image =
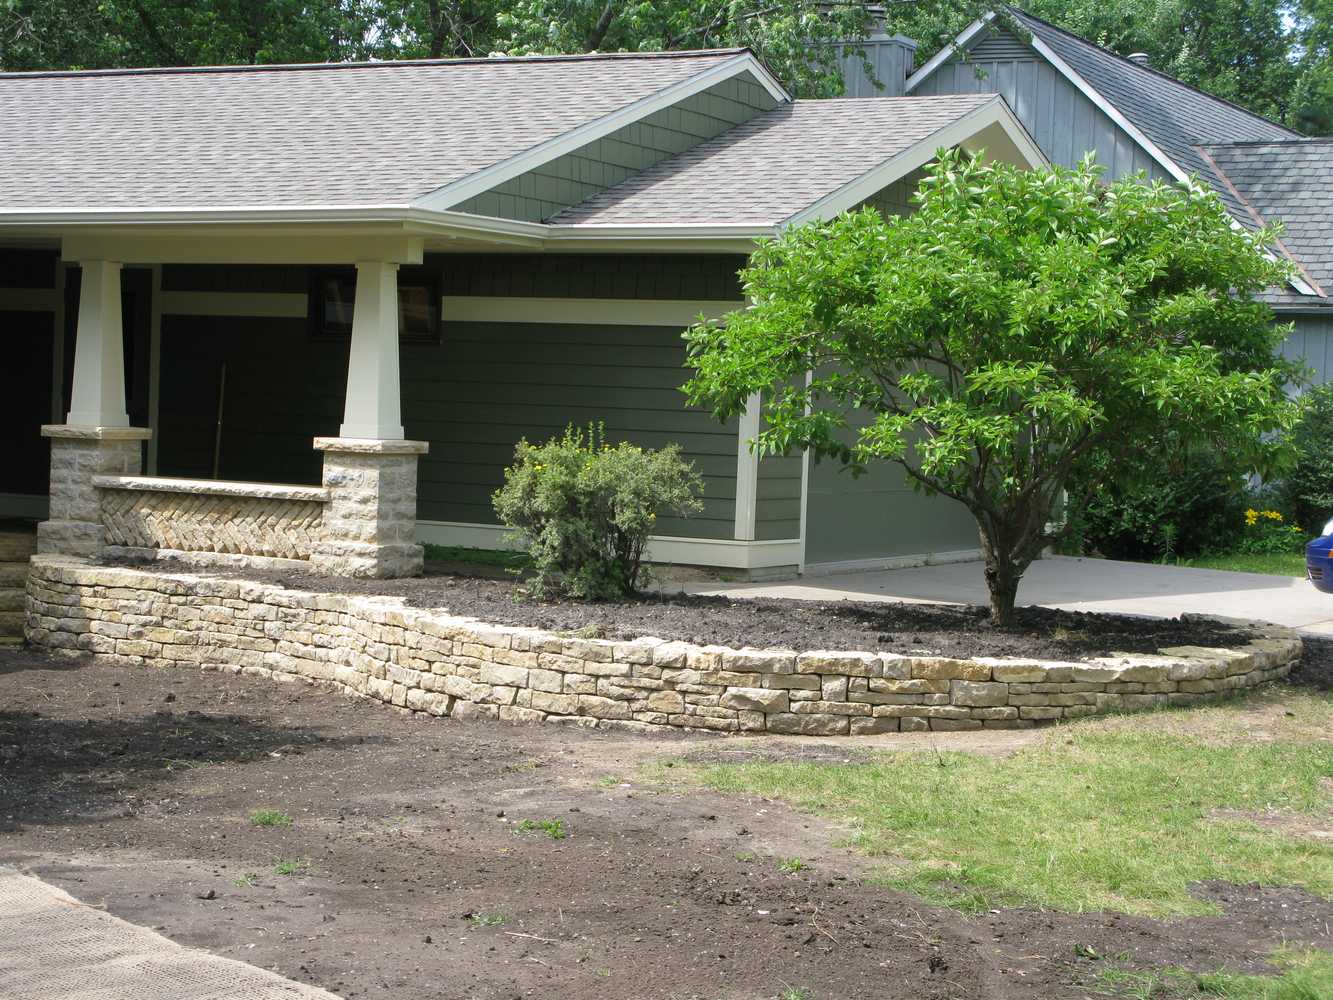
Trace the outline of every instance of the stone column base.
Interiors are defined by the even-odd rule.
[[[94,477],[136,475],[142,470],[141,442],[152,436],[148,428],[68,425],[44,425],[41,434],[51,439],[50,519],[38,525],[38,553],[94,557],[101,554],[105,539],[98,491],[93,483]]]
[[[315,546],[309,562],[316,572],[337,576],[390,578],[420,575],[423,563],[423,549],[415,540],[417,505],[417,467],[419,456],[428,452],[428,443],[420,441],[341,438],[315,438],[314,447],[324,452],[323,485],[331,494],[323,516],[320,541]]]

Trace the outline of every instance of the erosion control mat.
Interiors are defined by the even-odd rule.
[[[83,903],[59,889],[8,868],[0,867],[0,995],[10,1000],[183,1000],[339,1000],[333,993],[296,983],[240,962],[185,948],[147,929],[129,923]]]

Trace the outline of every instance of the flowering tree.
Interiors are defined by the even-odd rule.
[[[1196,185],[1174,187],[1130,177],[1106,186],[1096,165],[1028,170],[945,151],[928,170],[911,215],[886,219],[869,209],[790,231],[758,248],[742,275],[751,308],[695,327],[685,334],[694,374],[684,388],[689,398],[724,419],[742,412],[749,395],[762,391],[765,423],[753,446],[762,455],[805,449],[859,473],[877,461],[897,464],[916,488],[962,502],[977,519],[994,624],[1011,625],[1019,579],[1055,535],[1049,524],[1070,474],[1095,464],[1113,476],[1132,476],[1135,456],[1165,439],[1207,445],[1247,468],[1269,469],[1286,462],[1295,407],[1285,395],[1297,369],[1275,353],[1285,333],[1256,293],[1283,280],[1287,270],[1263,250],[1272,233],[1237,230],[1217,198]]]

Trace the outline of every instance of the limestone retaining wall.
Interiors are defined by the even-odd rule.
[[[1302,644],[1290,631],[1274,627],[1238,649],[1174,648],[1152,655],[1115,655],[1084,663],[898,655],[887,653],[732,649],[647,638],[628,642],[575,638],[530,628],[497,626],[436,611],[404,607],[399,599],[299,592],[268,584],[102,566],[66,556],[37,556],[28,575],[27,636],[34,645],[69,654],[97,654],[126,665],[189,665],[285,679],[320,681],[401,708],[438,715],[572,723],[607,728],[644,729],[666,726],[727,731],[851,735],[904,731],[1031,727],[1041,722],[1112,711],[1184,704],[1284,676],[1299,656]]]

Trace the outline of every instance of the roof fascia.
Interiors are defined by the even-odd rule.
[[[939,51],[919,70],[907,79],[904,92],[910,94],[919,84],[930,76],[956,54],[971,48],[983,30],[989,27],[996,17],[996,13],[992,11],[977,19],[960,33],[954,40]]]
[[[791,96],[753,53],[745,51],[623,108],[557,136],[489,167],[433,191],[415,200],[412,206],[430,210],[443,210],[465,201],[561,156],[583,147],[647,116],[745,72],[751,73],[778,103],[791,102]]]
[[[855,206],[885,187],[929,162],[941,148],[951,148],[962,144],[988,127],[999,126],[1031,167],[1045,166],[1049,161],[1000,96],[996,95],[990,100],[885,161],[838,190],[830,193],[784,222],[782,228],[828,219]]]

